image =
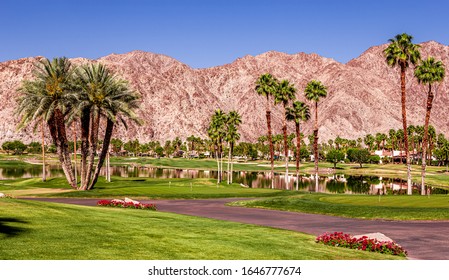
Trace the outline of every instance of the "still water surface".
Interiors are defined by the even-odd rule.
[[[404,180],[395,178],[385,178],[374,176],[352,176],[340,174],[334,174],[319,177],[318,190],[315,186],[315,179],[313,175],[303,174],[299,176],[298,187],[301,190],[309,191],[313,192],[359,194],[406,194],[407,183]],[[111,170],[113,176],[137,178],[158,178],[162,179],[177,178],[217,178],[218,174],[217,171],[183,169],[172,169],[149,167],[113,166]],[[251,188],[271,188],[270,172],[255,172],[239,171],[233,173],[233,182],[241,184],[243,186]],[[0,179],[31,178],[42,176],[42,167],[39,165],[23,168],[0,168]],[[48,177],[59,177],[64,175],[59,166],[48,166],[46,172]],[[282,189],[286,189],[284,175],[275,173],[274,180],[276,188]],[[288,189],[296,189],[296,176],[290,175],[288,178]],[[433,188],[429,191],[434,194],[448,194],[449,191],[443,189]],[[414,184],[415,191],[419,192],[420,186]],[[224,180],[226,180],[226,174],[223,174]]]

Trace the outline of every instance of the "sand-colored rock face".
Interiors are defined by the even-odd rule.
[[[382,52],[387,45],[371,47],[359,57],[345,64],[314,54],[299,53],[292,55],[276,52],[269,52],[256,56],[246,56],[226,65],[203,69],[194,69],[170,57],[139,51],[119,55],[113,54],[96,60],[105,64],[130,82],[131,86],[141,94],[142,98],[139,114],[145,124],[139,127],[131,124],[127,131],[122,127],[115,131],[114,137],[119,137],[125,140],[137,138],[142,142],[153,140],[171,140],[178,136],[184,139],[191,135],[206,137],[210,117],[215,109],[220,108],[225,111],[236,110],[241,114],[243,122],[240,129],[242,141],[254,141],[266,132],[265,109],[266,99],[257,95],[254,89],[256,80],[261,74],[269,72],[279,79],[288,79],[296,85],[298,100],[306,101],[303,94],[306,83],[313,79],[322,81],[328,88],[328,97],[319,102],[320,141],[326,141],[337,136],[353,139],[364,136],[368,133],[386,132],[391,128],[402,128],[400,102],[399,69],[387,67]],[[31,79],[33,66],[39,58],[25,58],[18,60],[0,63],[0,143],[14,139],[21,139],[25,142],[38,141],[41,134],[33,134],[31,128],[21,131],[17,131],[18,116],[14,115],[15,102],[22,79]],[[423,124],[425,110],[426,88],[418,84],[413,77],[413,70],[409,69],[407,77],[407,98],[408,119],[411,124]],[[430,121],[439,131],[449,136],[449,127],[446,109],[449,100],[447,79],[438,88]],[[421,51],[423,58],[431,55],[449,66],[449,47],[432,41],[421,44]],[[281,133],[282,106],[279,105],[273,109],[274,133]],[[311,133],[313,121],[301,125],[306,135]],[[74,64],[87,63],[86,59],[78,58],[73,60]],[[290,132],[295,131],[290,126]]]

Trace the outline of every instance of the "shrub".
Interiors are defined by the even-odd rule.
[[[325,233],[317,237],[316,240],[317,243],[323,243],[323,244],[337,247],[341,247],[360,250],[367,251],[376,252],[385,254],[396,255],[405,257],[407,253],[402,247],[397,244],[393,242],[383,241],[379,241],[376,239],[369,239],[366,235],[359,238],[355,238],[348,234],[344,234],[343,232],[335,232],[333,233]]]
[[[154,204],[135,203],[131,202],[127,202],[119,200],[101,200],[97,202],[97,206],[113,207],[128,208],[139,209],[152,210],[156,211],[157,209],[156,205]]]
[[[369,162],[371,163],[378,164],[380,161],[380,156],[378,155],[372,155],[371,157],[370,155]]]

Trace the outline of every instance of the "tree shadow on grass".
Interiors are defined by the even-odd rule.
[[[27,231],[28,230],[24,228],[19,226],[21,224],[27,224],[28,222],[19,219],[13,218],[0,218],[0,236],[2,235],[5,237],[14,237]]]

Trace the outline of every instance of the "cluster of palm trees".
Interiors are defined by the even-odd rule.
[[[289,155],[287,125],[287,121],[294,121],[297,141],[296,154],[296,175],[299,176],[299,169],[301,138],[300,126],[301,122],[306,121],[310,119],[310,110],[308,105],[300,101],[295,101],[297,91],[294,85],[287,80],[280,81],[268,73],[260,76],[257,80],[255,90],[260,95],[266,97],[267,140],[270,146],[271,178],[274,178],[274,154],[273,139],[271,125],[271,115],[272,97],[274,100],[274,105],[282,104],[284,111],[284,115],[282,128],[284,144],[285,162],[286,173],[285,174],[285,183],[287,189],[288,187],[288,165]],[[319,81],[313,80],[307,84],[304,92],[305,98],[315,103],[314,147],[315,163],[315,175],[318,179],[318,103],[321,97],[327,97],[327,88]],[[272,180],[272,188],[274,188],[274,180]],[[293,107],[288,107],[291,101]],[[318,180],[315,181],[318,185]]]
[[[435,94],[432,85],[443,80],[445,73],[444,65],[441,61],[437,61],[432,56],[422,60],[419,50],[420,46],[411,42],[413,38],[410,34],[403,33],[397,35],[393,38],[389,40],[390,43],[384,51],[386,62],[389,66],[394,67],[398,66],[400,70],[401,98],[403,127],[404,147],[406,155],[407,171],[407,194],[412,195],[411,174],[411,165],[409,151],[409,145],[407,129],[406,108],[406,70],[412,65],[416,66],[415,68],[414,75],[419,84],[428,85],[423,141],[422,146],[422,161],[421,184],[421,194],[426,195],[425,181],[426,165],[426,160],[428,140],[429,123],[433,100]]]
[[[223,171],[223,153],[224,149],[223,144],[224,142],[228,143],[228,153],[227,176],[227,183],[230,184],[232,183],[232,175],[233,169],[232,160],[232,156],[235,143],[240,139],[240,135],[238,132],[238,128],[241,123],[241,117],[239,113],[235,110],[231,111],[227,114],[220,109],[217,109],[212,116],[210,124],[208,130],[208,134],[213,143],[215,152],[215,157],[217,161],[218,170],[217,183],[219,183],[222,181]]]
[[[404,142],[404,133],[402,129],[394,130],[396,129],[390,129],[388,133],[384,133],[368,134],[363,138],[364,143],[369,149],[371,151],[375,149],[380,150],[398,150],[402,151],[405,145]],[[422,153],[423,142],[424,136],[424,126],[419,126],[409,125],[407,128],[407,136],[409,144],[411,151],[416,151]],[[428,127],[428,140],[426,145],[428,152],[427,160],[429,161],[432,155],[432,151],[434,150],[437,139],[436,129],[431,124]]]
[[[138,106],[139,95],[130,88],[127,82],[115,75],[102,64],[89,64],[78,67],[74,67],[66,57],[52,59],[54,60],[43,59],[36,65],[33,80],[24,80],[19,90],[21,94],[18,100],[17,112],[21,117],[20,128],[32,123],[36,126],[42,123],[42,136],[44,132],[44,123],[48,127],[53,143],[56,147],[58,157],[67,180],[72,188],[82,190],[92,189],[98,179],[99,173],[107,154],[114,127],[119,122],[126,126],[125,117],[138,123],[140,123],[134,111]],[[81,135],[81,178],[78,186],[76,170],[72,168],[72,163],[68,146],[67,129],[71,124],[76,125],[78,122]],[[94,167],[94,158],[96,154],[100,131],[100,125],[102,121],[106,122],[101,150],[97,164]]]

